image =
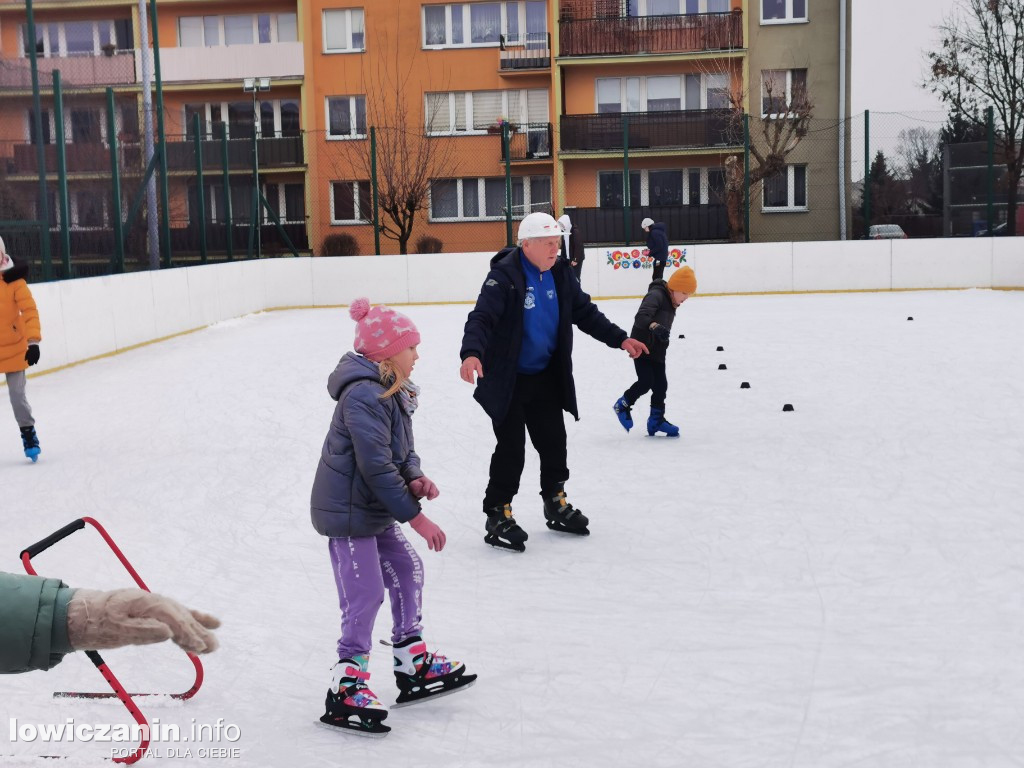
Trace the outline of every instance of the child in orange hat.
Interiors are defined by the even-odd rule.
[[[665,419],[665,400],[667,392],[666,352],[671,339],[671,329],[677,308],[698,290],[695,275],[690,266],[684,266],[673,273],[668,280],[654,279],[635,316],[631,337],[646,344],[651,354],[633,359],[637,379],[614,404],[613,408],[621,424],[628,432],[633,426],[631,408],[640,396],[651,392],[651,409],[647,424],[648,435],[653,436],[661,432],[672,438],[679,436],[679,428]]]

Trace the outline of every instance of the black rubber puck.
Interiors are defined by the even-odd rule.
[[[685,335],[684,334],[680,334],[679,333],[678,338],[683,339],[685,339]]]
[[[908,321],[912,321],[915,319],[911,316],[908,316],[907,319]]]
[[[750,386],[749,382],[742,382],[740,386],[741,389],[748,389],[751,387]]]
[[[790,412],[795,410],[792,404],[785,404],[783,408],[783,412]]]
[[[724,351],[724,347],[720,346],[718,346],[716,350],[717,351],[721,352]]]
[[[726,364],[723,363],[719,365],[718,370],[726,370],[727,368]]]

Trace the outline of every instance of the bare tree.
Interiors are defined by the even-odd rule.
[[[453,138],[445,136],[431,136],[425,120],[423,94],[413,89],[419,82],[430,82],[429,65],[422,52],[410,58],[407,66],[403,66],[398,51],[408,52],[409,46],[398,44],[389,47],[386,32],[377,36],[374,48],[379,52],[376,58],[368,59],[362,70],[363,91],[366,98],[366,124],[376,129],[376,171],[380,212],[384,214],[380,221],[380,233],[397,242],[401,255],[406,253],[417,220],[428,208],[432,180],[456,176],[458,166]],[[371,179],[373,161],[368,142],[345,142],[347,146],[342,153],[351,167],[365,179]],[[361,211],[364,215],[371,216],[373,211]],[[443,84],[438,91],[448,90]]]
[[[941,211],[942,203],[942,156],[938,130],[920,126],[901,130],[898,135],[895,168],[899,177],[904,180],[909,199],[907,201],[908,212],[912,213]]]
[[[787,92],[786,83],[768,76],[762,83],[761,117],[750,119],[750,158],[749,187],[786,171],[786,158],[807,134],[814,107],[807,93],[805,84],[793,83]],[[732,155],[725,160],[725,194],[731,242],[743,242],[745,234],[744,210],[745,186],[744,164],[741,156]],[[728,133],[732,144],[743,144],[744,103],[748,94],[744,90],[730,89],[730,113],[728,119]]]
[[[941,40],[939,49],[926,54],[930,67],[926,86],[946,103],[955,115],[971,123],[982,124],[982,108],[992,106],[998,127],[996,139],[998,159],[1007,169],[1007,198],[1008,234],[1016,234],[1017,193],[1024,168],[1024,0],[962,0],[940,26]]]

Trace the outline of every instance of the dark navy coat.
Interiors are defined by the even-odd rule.
[[[668,256],[668,239],[665,224],[661,222],[656,222],[649,227],[647,238],[647,247],[650,255],[658,264],[663,265],[666,263]]]
[[[320,534],[331,537],[368,537],[384,532],[396,522],[407,522],[420,513],[420,504],[408,489],[408,482],[422,476],[419,458],[414,449],[411,420],[400,404],[399,396],[379,398],[386,388],[380,383],[378,365],[349,351],[340,361],[328,382],[328,392],[337,403],[315,475],[311,496],[311,515],[313,526]]]
[[[514,247],[499,251],[491,260],[491,269],[484,282],[477,301],[466,322],[460,355],[462,360],[472,356],[481,360],[484,375],[478,379],[474,396],[495,423],[501,422],[507,414],[516,382],[518,361],[523,338],[523,318],[526,290],[520,248]],[[619,348],[627,337],[626,332],[606,318],[580,286],[567,262],[559,260],[545,275],[554,279],[559,305],[558,345],[550,365],[557,366],[561,384],[562,408],[579,420],[572,369],[573,324],[586,333],[613,348]]]

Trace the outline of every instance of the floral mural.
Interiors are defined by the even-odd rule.
[[[636,248],[632,249],[625,249],[607,250],[606,255],[606,263],[617,270],[622,269],[653,269],[653,259],[646,248]],[[670,248],[668,259],[666,263],[666,268],[674,267],[678,268],[687,262],[687,248]]]

